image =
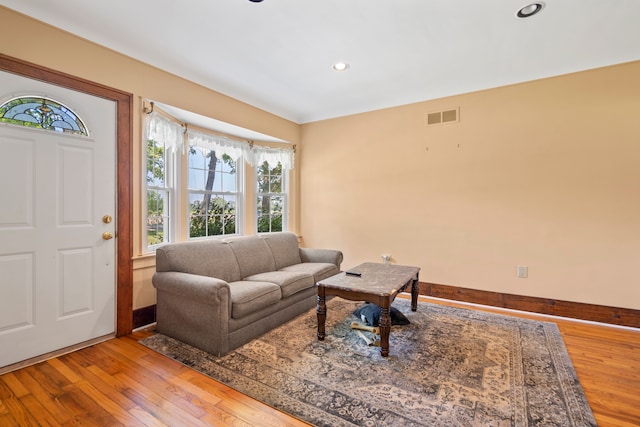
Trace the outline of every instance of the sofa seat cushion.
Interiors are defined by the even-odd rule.
[[[339,269],[335,264],[329,263],[321,263],[303,262],[305,263],[296,264],[280,269],[280,271],[304,273],[311,274],[314,278],[314,284],[319,281],[339,273]]]
[[[248,281],[262,281],[275,283],[280,287],[283,299],[302,290],[315,287],[314,275],[304,272],[274,271],[272,272],[268,272],[256,274],[245,278]]]
[[[229,283],[231,302],[231,317],[236,318],[241,318],[249,314],[260,310],[269,305],[277,303],[281,298],[281,291],[279,286],[275,283],[254,281],[238,281]]]

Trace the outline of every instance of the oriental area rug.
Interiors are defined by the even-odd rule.
[[[243,393],[315,426],[466,426],[518,427],[533,426],[596,426],[594,419],[556,324],[421,302],[416,313],[410,310],[410,301],[399,297],[392,304],[410,320],[410,325],[391,326],[389,358],[382,358],[379,347],[368,345],[350,324],[358,319],[351,313],[362,304],[333,297],[328,303],[325,341],[318,341],[316,313],[313,309],[222,357],[217,357],[160,334],[145,338],[141,343]]]

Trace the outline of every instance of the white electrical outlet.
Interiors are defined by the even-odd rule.
[[[517,277],[520,278],[527,278],[528,276],[528,268],[529,267],[520,265],[518,266],[517,267]]]

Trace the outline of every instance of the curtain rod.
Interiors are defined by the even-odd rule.
[[[206,134],[230,139],[236,141],[248,143],[251,149],[256,145],[254,140],[243,139],[232,135],[206,128],[180,121],[159,107],[155,105],[154,101],[144,99],[143,102],[143,112],[148,115],[154,112],[161,115],[170,120],[171,120],[185,128],[184,134],[187,134],[187,128]],[[294,144],[274,142],[270,143],[261,140],[259,146],[264,147],[270,147],[270,145],[262,145],[265,144],[274,144],[278,146],[277,148],[292,147],[293,152],[296,153],[296,147]],[[150,107],[145,104],[149,101]]]

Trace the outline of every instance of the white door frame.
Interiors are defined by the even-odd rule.
[[[117,110],[116,128],[116,159],[117,163],[116,184],[117,199],[116,230],[117,235],[116,262],[116,336],[122,336],[131,333],[133,328],[133,268],[132,259],[133,247],[132,162],[132,128],[133,98],[132,94],[89,81],[5,55],[0,53],[0,70],[31,78],[92,95],[115,101]]]

